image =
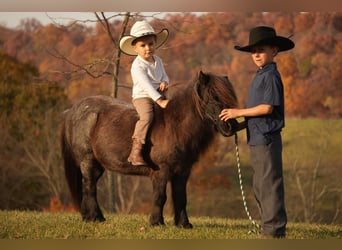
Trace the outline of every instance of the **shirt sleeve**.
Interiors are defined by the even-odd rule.
[[[159,61],[158,63],[160,63],[160,65],[162,72],[162,80],[160,81],[164,82],[163,81],[167,83],[168,85],[169,83],[169,79],[167,74],[166,73],[162,60],[158,57],[157,57]]]

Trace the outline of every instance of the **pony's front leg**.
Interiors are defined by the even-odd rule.
[[[96,185],[98,180],[105,170],[97,164],[94,159],[86,159],[81,162],[80,167],[82,175],[82,198],[81,209],[82,219],[85,221],[101,221],[99,222],[105,221],[105,219],[97,201],[97,189]]]
[[[171,180],[172,194],[174,210],[174,221],[175,225],[181,227],[189,229],[193,228],[192,224],[189,221],[188,216],[186,210],[187,201],[186,186],[189,175],[174,175]]]
[[[168,178],[168,168],[164,167],[161,167],[159,171],[154,171],[151,177],[152,181],[153,192],[152,209],[150,217],[150,224],[154,226],[163,225],[164,225],[163,209],[167,198],[166,193],[166,189]]]

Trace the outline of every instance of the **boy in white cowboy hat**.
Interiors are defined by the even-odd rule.
[[[249,41],[249,45],[243,47],[239,46],[234,46],[237,50],[251,53],[252,58],[258,69],[256,75],[251,84],[249,91],[246,108],[242,109],[223,109],[219,117],[225,121],[229,119],[241,117],[245,117],[244,125],[247,129],[247,141],[250,147],[250,156],[254,171],[253,180],[253,186],[255,197],[261,213],[261,233],[266,237],[285,237],[287,220],[287,216],[285,208],[282,160],[282,147],[281,130],[285,126],[284,113],[284,99],[283,84],[274,59],[278,52],[290,50],[296,45],[289,39],[281,36],[277,36],[275,30],[270,27],[260,26],[250,30]]]
[[[146,165],[146,164],[142,156],[142,151],[146,136],[147,133],[154,116],[154,103],[157,103],[161,107],[165,109],[169,101],[165,99],[162,93],[168,88],[169,79],[165,71],[161,58],[154,54],[157,48],[161,46],[167,39],[169,33],[167,29],[163,29],[157,34],[148,22],[144,21],[137,21],[132,27],[129,35],[123,37],[120,41],[120,48],[126,55],[136,56],[136,57],[131,66],[131,74],[133,82],[132,96],[133,100],[133,104],[139,115],[139,119],[136,124],[133,136],[132,135],[133,142],[131,152],[127,160],[133,165]]]

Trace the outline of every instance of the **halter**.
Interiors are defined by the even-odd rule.
[[[199,93],[200,80],[198,78],[194,85],[194,87],[193,96],[196,108],[202,120],[206,118],[212,121],[215,125],[217,130],[224,136],[230,136],[234,134],[226,131],[232,131],[232,125],[228,122],[224,122],[219,119],[219,113],[215,111],[211,112],[210,108],[213,107],[218,107],[218,110],[222,110],[224,105],[210,95],[208,96],[208,100],[205,102]]]

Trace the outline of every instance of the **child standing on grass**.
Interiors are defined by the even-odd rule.
[[[253,186],[255,197],[261,213],[261,234],[267,237],[275,237],[273,238],[285,237],[286,232],[287,216],[285,208],[282,159],[282,147],[281,130],[285,126],[284,113],[284,96],[282,80],[277,68],[274,58],[279,52],[286,51],[294,48],[294,44],[290,39],[276,35],[275,29],[269,27],[262,26],[251,29],[249,36],[249,45],[243,47],[239,46],[234,46],[237,50],[251,53],[253,61],[258,68],[256,75],[251,84],[249,91],[246,108],[242,109],[223,109],[219,117],[225,121],[236,118],[245,117],[245,127],[247,127],[247,141],[250,147],[250,157],[254,172],[253,177]]]
[[[157,103],[160,107],[165,108],[167,107],[169,100],[165,100],[162,93],[168,88],[169,79],[165,71],[161,58],[156,55],[155,54],[156,49],[162,45],[167,39],[169,33],[167,29],[163,29],[159,33],[155,33],[154,29],[145,21],[137,21],[132,27],[129,35],[123,37],[120,41],[120,48],[126,55],[136,56],[136,57],[131,66],[131,74],[133,82],[132,96],[133,100],[133,104],[137,111],[139,116],[139,119],[136,124],[133,136],[132,135],[133,142],[131,152],[127,160],[133,165],[147,165],[142,156],[142,150],[145,143],[146,135],[154,117],[154,103]]]

